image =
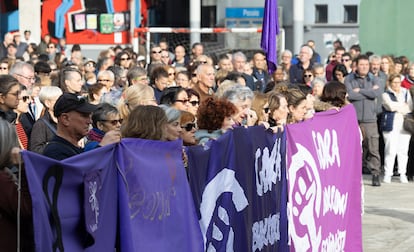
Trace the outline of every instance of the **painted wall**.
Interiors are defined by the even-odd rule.
[[[60,0],[45,0],[42,6],[42,38],[45,34],[49,34],[54,38],[66,37],[68,44],[121,44],[130,42],[129,33],[130,16],[128,0],[68,0],[64,1]]]
[[[410,0],[386,1],[388,0],[361,0],[361,13],[365,13],[360,18],[360,27],[359,34],[362,50],[366,51],[368,50],[380,55],[387,54],[391,54],[395,56],[406,55],[412,62],[414,59],[414,52],[413,48],[414,34],[412,31],[413,22],[412,13],[414,6],[414,1]]]

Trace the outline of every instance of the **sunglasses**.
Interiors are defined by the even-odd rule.
[[[266,114],[269,113],[269,109],[270,111],[269,107],[267,107],[263,108],[263,109]]]
[[[183,126],[180,127],[184,129],[188,132],[190,131],[194,128],[196,128],[196,124],[194,123],[189,123]]]
[[[122,124],[123,120],[124,119],[120,119],[116,120],[100,120],[98,121],[105,122],[109,122],[114,126],[115,126],[119,123],[120,124]]]
[[[152,51],[153,54],[159,54],[163,51]]]
[[[169,76],[175,75],[175,73],[168,73]]]
[[[304,75],[304,77],[305,77],[309,78],[313,76],[311,75]]]
[[[131,58],[127,57],[129,58],[120,58],[121,61],[131,60]]]
[[[189,101],[189,102],[192,106],[196,106],[199,105],[199,101]]]
[[[30,96],[23,96],[22,98],[23,102],[27,102],[30,98]]]
[[[5,67],[0,67],[0,70],[7,70],[9,68]]]
[[[175,102],[180,102],[184,104],[189,102],[189,100],[187,99],[185,100],[175,100]]]

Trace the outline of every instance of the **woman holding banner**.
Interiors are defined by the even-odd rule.
[[[197,122],[199,129],[195,134],[196,139],[198,140],[200,145],[204,145],[210,140],[214,140],[220,137],[225,132],[233,127],[234,123],[233,117],[238,111],[235,105],[229,101],[225,99],[221,99],[210,97],[203,101],[198,110],[197,117]]]
[[[288,106],[289,112],[288,116],[287,121],[288,124],[300,122],[304,120],[307,112],[307,101],[306,97],[304,93],[298,89],[294,88],[290,88],[286,93],[286,98]]]

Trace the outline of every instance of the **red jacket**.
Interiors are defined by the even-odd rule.
[[[410,89],[414,84],[414,80],[410,80],[409,76],[406,76],[402,82],[401,81],[401,86],[409,90],[410,90]]]

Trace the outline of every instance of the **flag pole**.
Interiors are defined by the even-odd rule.
[[[21,220],[21,197],[21,193],[22,167],[22,163],[20,153],[18,155],[18,189],[17,187],[18,193],[18,197],[17,216],[17,250],[18,252],[21,251],[20,245],[21,243],[21,224],[20,226]]]

